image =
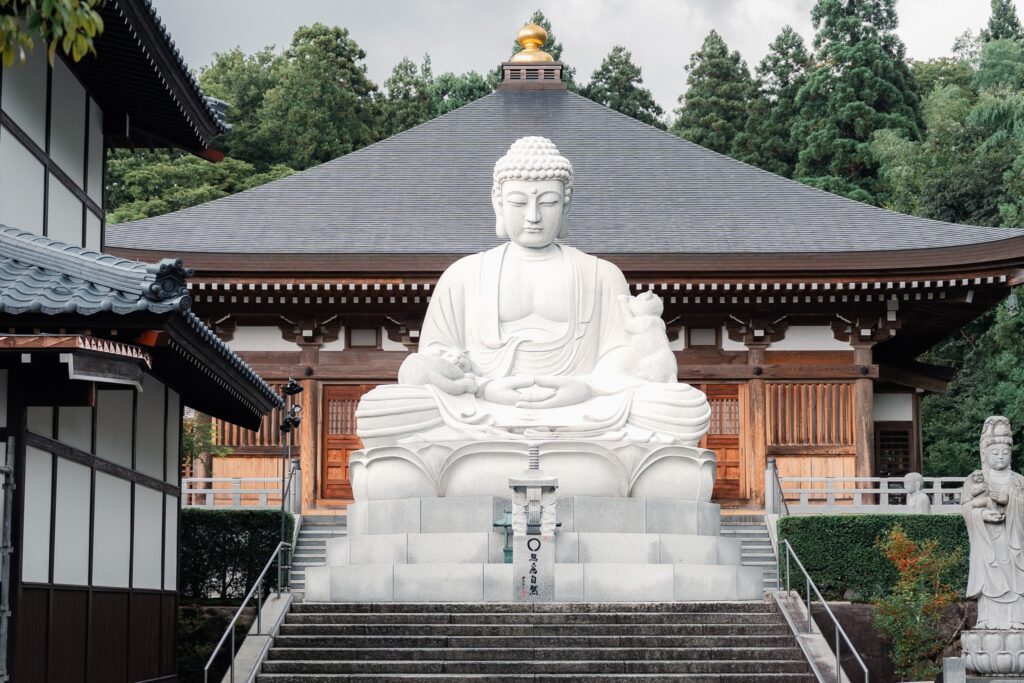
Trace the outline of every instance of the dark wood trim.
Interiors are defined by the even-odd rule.
[[[103,209],[91,199],[83,188],[79,188],[74,182],[49,156],[46,152],[42,149],[4,112],[0,111],[0,124],[6,129],[42,163],[45,171],[44,192],[44,224],[45,234],[49,234],[46,214],[49,201],[48,180],[51,173],[89,209],[98,216],[104,216]],[[49,124],[47,124],[47,145],[49,136]],[[154,259],[158,262],[164,256]]]
[[[180,496],[180,489],[170,484],[128,468],[121,466],[80,450],[58,441],[30,432],[26,432],[25,442],[29,445],[80,464],[123,480],[171,495]],[[56,468],[54,468],[54,477],[56,477]]]
[[[674,253],[594,254],[618,265],[628,277],[666,277],[685,282],[698,274],[703,282],[718,277],[749,282],[765,278],[793,280],[814,277],[818,282],[857,277],[922,277],[926,274],[945,277],[957,274],[964,277],[981,269],[988,269],[1011,275],[1019,269],[1024,258],[1024,237],[1009,229],[1007,239],[953,247],[863,252],[763,253]],[[177,250],[187,265],[197,269],[202,277],[223,277],[259,274],[268,278],[322,275],[329,279],[364,276],[382,278],[397,283],[409,278],[419,281],[432,279],[465,254],[437,253],[402,254],[226,253]],[[152,262],[166,255],[163,251],[110,247],[108,251],[119,256]]]
[[[779,456],[805,456],[809,455],[822,456],[842,456],[844,457],[857,454],[855,446],[785,446],[769,445],[766,450],[768,455]]]

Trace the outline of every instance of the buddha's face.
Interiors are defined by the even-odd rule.
[[[986,459],[990,468],[996,470],[1005,470],[1010,466],[1011,458],[1011,445],[997,443],[988,445],[985,450]]]
[[[529,248],[543,248],[553,243],[560,234],[569,209],[569,202],[565,196],[565,185],[559,180],[508,180],[501,184],[500,197],[494,197],[494,207],[497,217],[499,234],[503,232],[516,244]]]

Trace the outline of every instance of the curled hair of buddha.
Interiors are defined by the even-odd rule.
[[[492,191],[493,198],[500,198],[502,184],[508,180],[542,181],[547,180],[558,180],[564,184],[566,202],[570,201],[573,184],[573,168],[569,160],[563,156],[552,141],[542,136],[526,136],[515,141],[503,157],[499,158],[494,167]],[[499,217],[497,232],[499,237],[506,237]],[[564,237],[567,227],[564,221],[559,237]]]
[[[998,444],[1012,445],[1013,441],[1011,427],[1008,418],[1001,416],[990,416],[984,422],[980,439],[980,449],[983,468],[987,469],[988,465],[984,454],[986,449],[991,445]]]

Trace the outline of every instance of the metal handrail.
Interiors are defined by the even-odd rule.
[[[790,513],[787,501],[782,488],[778,473],[776,462],[774,458],[768,458],[766,466],[766,512],[769,514],[777,514],[781,516],[788,516]],[[770,499],[768,497],[770,490]]]
[[[230,667],[230,682],[235,683],[235,669],[234,665],[235,653],[235,626],[243,611],[255,593],[257,597],[256,607],[257,635],[262,635],[262,621],[261,617],[262,597],[262,586],[264,578],[276,559],[278,563],[278,573],[279,579],[275,593],[280,597],[282,585],[281,581],[283,566],[282,559],[283,553],[291,549],[291,544],[280,541],[253,586],[245,597],[211,655],[204,668],[204,683],[208,683],[209,671],[225,642],[230,637],[231,648]]]
[[[835,616],[787,539],[780,539],[780,547],[785,550],[786,581],[786,593],[790,594],[790,560],[795,561],[805,579],[806,593],[807,625],[807,634],[813,633],[813,626],[814,622],[811,611],[812,601],[812,589],[831,620],[835,631],[836,673],[836,679],[837,683],[842,680],[843,672],[841,664],[841,650],[840,635],[864,673],[864,683],[868,683],[869,679],[868,669],[844,630],[839,623]]]

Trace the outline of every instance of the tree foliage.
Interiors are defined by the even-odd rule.
[[[622,46],[616,44],[592,75],[589,83],[580,90],[580,94],[594,101],[653,126],[665,128],[662,118],[664,111],[655,101],[649,89],[642,87],[643,80],[640,67],[633,63],[631,53]]]
[[[798,147],[791,134],[791,126],[797,112],[796,97],[804,82],[811,59],[801,36],[788,24],[770,45],[769,52],[756,67],[756,93],[750,104],[745,129],[735,138],[733,156],[774,173],[791,178],[797,161]]]
[[[385,96],[382,103],[383,115],[383,134],[392,135],[425,122],[435,117],[437,112],[437,105],[433,88],[433,76],[429,56],[426,56],[419,67],[410,58],[403,58],[394,68],[391,74],[384,84]]]
[[[687,91],[678,99],[682,106],[676,112],[678,117],[672,128],[674,133],[697,144],[722,153],[730,153],[735,138],[745,125],[748,113],[748,101],[753,89],[753,84],[745,62],[737,51],[730,51],[724,40],[716,31],[712,30],[705,39],[700,50],[692,54],[687,67]]]
[[[986,42],[997,40],[1017,40],[1024,38],[1024,34],[1012,0],[991,0],[991,13],[987,26],[980,33],[980,40]]]
[[[0,0],[0,60],[4,67],[12,67],[16,62],[25,63],[28,52],[33,50],[37,39],[48,45],[48,59],[52,62],[58,48],[76,63],[88,54],[95,54],[94,41],[105,28],[98,9],[106,0]]]
[[[884,189],[878,181],[878,164],[871,148],[871,139],[876,131],[887,129],[900,131],[910,139],[918,138],[920,120],[918,99],[912,73],[905,60],[905,48],[895,33],[897,22],[894,0],[817,0],[812,12],[815,35],[816,62],[797,96],[798,115],[792,132],[801,145],[794,177],[810,185],[868,203],[880,203],[884,198]]]

